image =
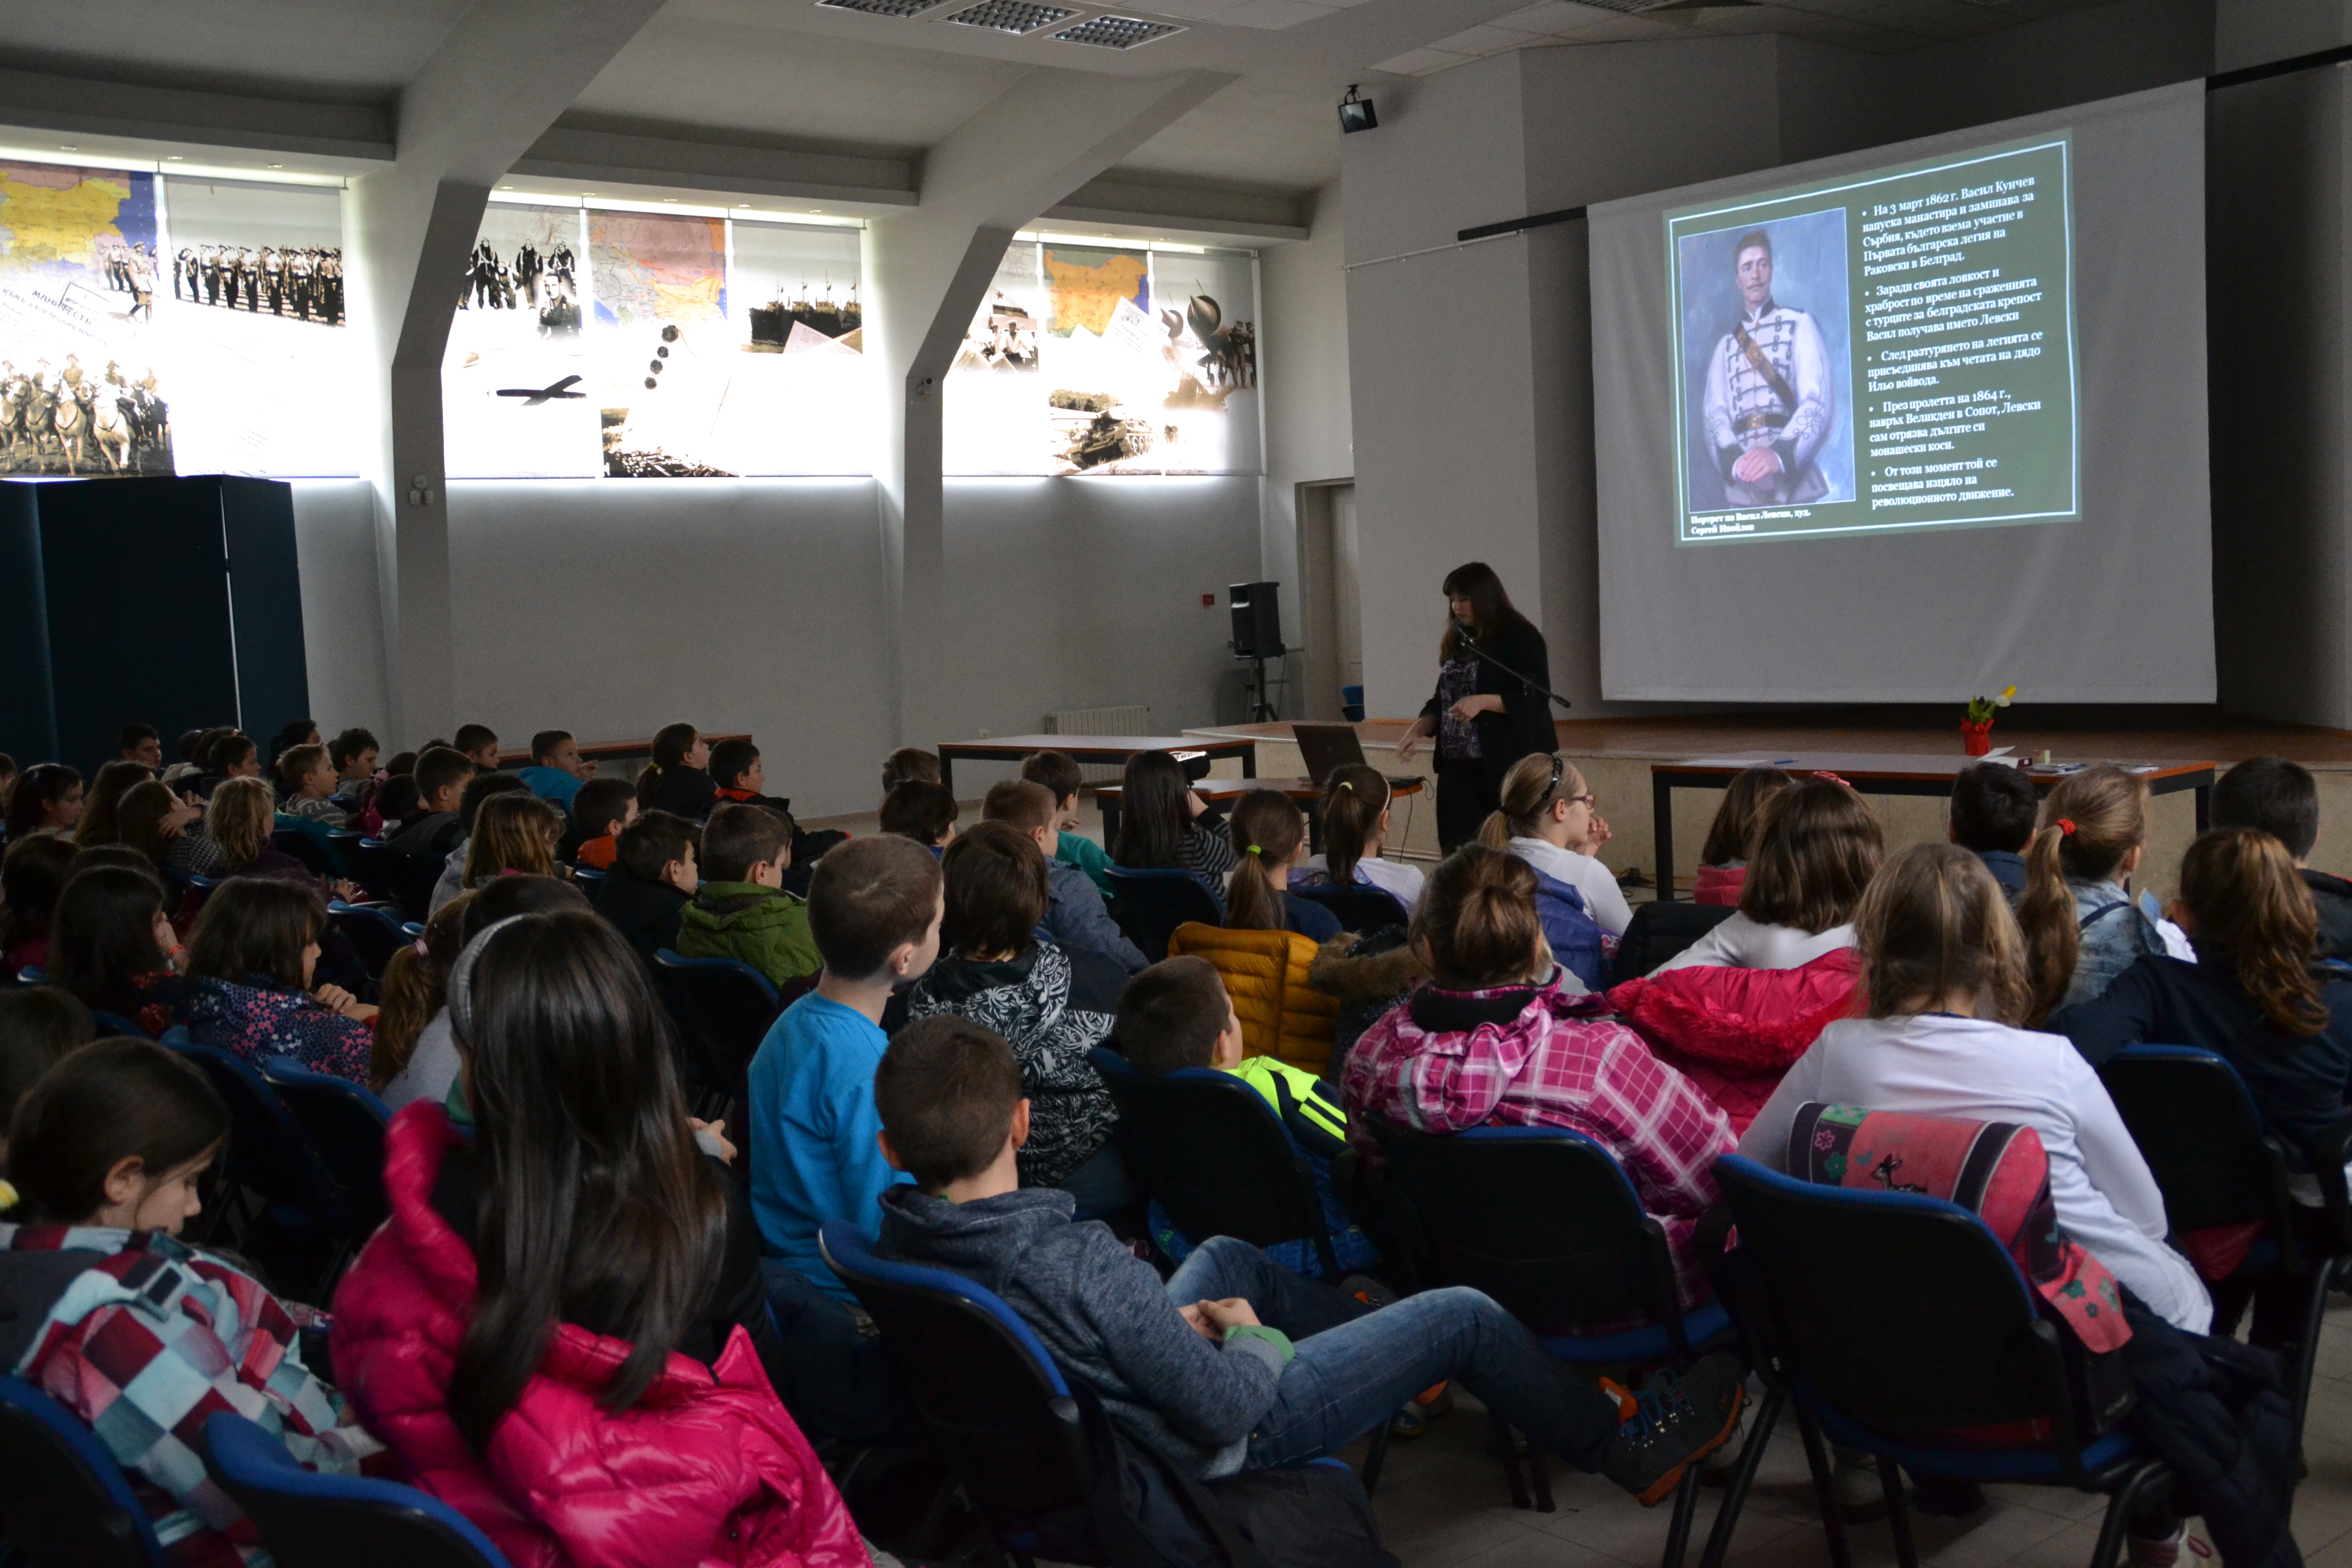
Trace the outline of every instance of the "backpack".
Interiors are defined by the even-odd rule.
[[[1555,959],[1590,991],[1600,991],[1608,984],[1609,973],[1602,931],[1591,916],[1580,889],[1537,871],[1536,907]]]

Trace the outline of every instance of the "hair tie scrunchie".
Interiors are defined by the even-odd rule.
[[[1257,845],[1252,844],[1245,847],[1245,852],[1251,855],[1262,857],[1262,848]]]
[[[2073,819],[2060,818],[2053,823],[2063,837],[2072,837],[2077,832],[2077,825]]]
[[[1351,781],[1340,780],[1336,782],[1334,788],[1340,790],[1346,790],[1350,793],[1354,793]]]
[[[422,937],[414,941],[412,944],[413,951],[420,960],[430,961],[430,952],[425,941]]]

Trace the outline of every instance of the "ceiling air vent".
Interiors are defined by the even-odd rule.
[[[1027,34],[1077,14],[1073,8],[1032,3],[1028,0],[982,0],[982,4],[969,7],[945,18],[948,23],[1016,34]]]
[[[1106,15],[1051,36],[1056,40],[1125,50],[1186,29],[1177,25]]]
[[[913,16],[942,4],[945,0],[816,0],[820,8],[834,8],[887,17],[903,18]]]

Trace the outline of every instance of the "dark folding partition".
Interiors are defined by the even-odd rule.
[[[20,763],[58,759],[86,771],[113,755],[120,727],[134,720],[154,723],[170,743],[182,730],[232,723],[263,740],[308,710],[307,672],[290,488],[283,482],[221,476],[0,483],[0,746]]]

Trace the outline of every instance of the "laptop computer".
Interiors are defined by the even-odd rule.
[[[1365,764],[1366,759],[1355,727],[1345,723],[1298,723],[1293,724],[1293,732],[1307,775],[1318,787],[1326,784],[1332,770],[1345,764]]]

